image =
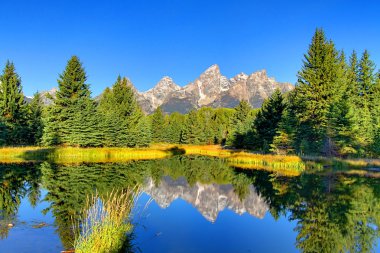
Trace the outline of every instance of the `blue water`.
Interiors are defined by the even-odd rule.
[[[27,198],[23,198],[16,218],[11,223],[15,225],[9,231],[8,237],[4,240],[0,240],[0,252],[18,252],[22,253],[39,252],[59,252],[63,249],[61,241],[59,237],[55,232],[56,228],[54,224],[54,219],[49,211],[45,216],[42,212],[42,210],[48,207],[49,203],[41,201],[35,208],[32,208]],[[46,223],[46,225],[40,228],[33,228],[33,226],[43,223],[42,222]],[[42,198],[47,194],[46,190],[42,190]]]
[[[346,242],[340,239],[348,234],[357,236],[365,229],[364,243],[371,248],[371,252],[380,252],[378,226],[380,211],[380,184],[378,179],[356,176],[346,176],[339,174],[308,174],[289,178],[262,171],[248,171],[232,168],[217,159],[197,157],[176,157],[165,160],[136,162],[125,164],[97,164],[59,165],[47,163],[28,165],[0,165],[0,253],[36,252],[49,253],[72,248],[73,236],[70,231],[72,215],[82,210],[85,205],[86,197],[97,191],[102,195],[115,189],[127,189],[138,184],[141,190],[141,195],[138,199],[132,212],[132,223],[134,228],[129,238],[134,253],[158,253],[196,253],[208,252],[229,253],[267,252],[305,252],[317,242],[315,252],[331,252]],[[355,238],[355,243],[363,243],[361,239]],[[6,227],[9,223],[14,224],[12,228]],[[41,228],[32,227],[43,223]],[[307,236],[300,237],[300,231]]]
[[[190,204],[183,200],[177,199],[168,208],[162,209],[153,201],[144,212],[143,216],[135,219],[137,224],[135,229],[136,237],[135,244],[143,252],[160,252],[193,253],[212,252],[229,253],[234,252],[238,253],[257,252],[299,252],[294,248],[295,239],[297,234],[293,231],[294,222],[289,222],[285,216],[276,221],[268,212],[262,220],[247,214],[239,215],[230,210],[225,210],[221,212],[214,223],[208,221]],[[143,194],[138,203],[140,207],[149,200],[149,195]],[[277,243],[272,243],[274,238]]]

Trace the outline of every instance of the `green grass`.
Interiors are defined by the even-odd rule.
[[[84,209],[80,221],[74,224],[77,232],[74,244],[75,252],[78,253],[116,253],[123,249],[127,239],[127,233],[132,231],[132,226],[129,221],[132,208],[137,197],[137,189],[131,189],[124,191],[113,191],[102,198],[96,194],[92,196],[88,197],[86,208]]]
[[[34,161],[49,161],[62,164],[76,164],[86,162],[96,163],[121,162],[125,162],[133,160],[145,160],[166,158],[175,155],[198,155],[216,157],[226,160],[232,166],[247,169],[257,169],[277,172],[286,176],[296,176],[305,171],[326,170],[324,169],[342,170],[361,169],[371,167],[380,167],[380,159],[346,159],[319,157],[300,156],[270,155],[255,154],[244,150],[238,150],[224,149],[218,145],[178,145],[161,143],[152,145],[148,148],[87,148],[65,147],[52,147],[48,148],[40,147],[14,147],[0,148],[0,162],[5,163],[18,163]]]
[[[158,159],[168,157],[173,154],[168,150],[152,148],[87,148],[65,147],[53,147],[49,148],[37,147],[16,147],[12,148],[0,148],[0,161],[4,163],[19,163],[29,161],[52,161],[57,163],[68,164],[88,162],[104,163],[109,162],[123,162],[133,160],[137,160]]]

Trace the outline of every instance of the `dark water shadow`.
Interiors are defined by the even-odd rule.
[[[44,161],[51,160],[54,156],[56,149],[55,147],[50,147],[52,148],[46,148],[34,150],[29,150],[22,153],[19,157],[20,158],[26,161]]]

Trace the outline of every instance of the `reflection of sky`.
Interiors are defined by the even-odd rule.
[[[32,208],[27,197],[24,197],[21,201],[16,221],[13,222],[15,226],[10,229],[7,239],[0,240],[0,252],[36,252],[41,253],[60,252],[62,249],[62,245],[59,237],[55,232],[56,228],[53,226],[54,220],[50,211],[45,215],[42,214],[42,210],[48,207],[50,203],[44,202],[39,202],[35,208]],[[32,228],[32,226],[42,222],[47,223],[48,226],[40,228]],[[41,191],[41,199],[43,199],[47,193],[46,189]]]
[[[139,216],[135,219],[136,224],[135,231],[135,242],[136,246],[141,248],[142,252],[181,252],[185,253],[196,252],[237,252],[298,252],[294,245],[295,243],[296,234],[293,230],[295,223],[291,223],[283,216],[276,222],[268,212],[264,219],[259,219],[247,214],[239,215],[229,210],[222,211],[215,223],[211,223],[204,218],[192,205],[180,199],[176,199],[167,209],[161,209],[157,204],[153,202],[143,211],[143,215]],[[138,203],[138,210],[141,210],[149,199],[149,195],[143,194]]]
[[[228,253],[267,252],[297,252],[295,245],[296,232],[294,232],[295,222],[289,222],[286,217],[281,217],[276,222],[268,211],[263,219],[258,219],[246,213],[241,216],[228,209],[221,212],[214,224],[208,221],[190,204],[180,199],[173,201],[167,209],[161,209],[154,201],[144,209],[145,204],[149,199],[149,195],[143,194],[137,204],[134,221],[135,225],[135,239],[134,244],[144,253],[154,252],[197,253],[208,252]],[[0,252],[36,252],[43,253],[58,252],[62,251],[62,245],[53,225],[54,219],[49,211],[45,216],[41,211],[50,205],[45,202],[39,202],[36,208],[31,208],[27,197],[22,200],[14,227],[10,229],[8,238],[0,241]],[[49,226],[37,229],[31,227],[41,222],[46,222]],[[380,252],[379,242],[373,252]],[[43,189],[41,199],[47,194]],[[136,211],[142,211],[141,215]]]

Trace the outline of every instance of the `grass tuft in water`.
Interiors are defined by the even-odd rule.
[[[74,244],[75,252],[80,253],[113,253],[120,252],[125,244],[127,239],[127,233],[131,232],[132,226],[130,222],[129,223],[132,208],[138,196],[137,189],[135,188],[121,191],[113,191],[102,198],[97,193],[92,196],[88,197],[86,207],[83,211],[80,221],[74,224],[76,235]]]

